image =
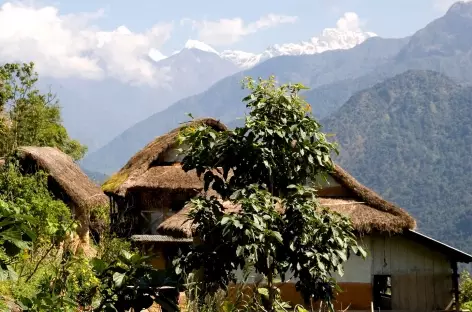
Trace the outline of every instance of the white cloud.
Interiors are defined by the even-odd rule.
[[[141,33],[134,33],[123,25],[112,31],[103,31],[92,24],[93,20],[100,18],[105,14],[102,10],[96,12],[61,15],[55,7],[50,6],[38,7],[17,3],[4,3],[0,10],[0,62],[27,62],[34,61],[41,76],[64,77],[79,77],[91,79],[100,79],[106,77],[113,77],[129,83],[152,83],[165,77],[165,73],[159,72],[149,57],[149,51],[158,48],[169,38],[173,25],[168,23],[154,25],[151,29]],[[154,56],[158,53],[154,50]]]
[[[345,31],[355,31],[357,32],[362,31],[361,27],[363,26],[363,22],[360,20],[358,15],[354,12],[346,12],[342,17],[338,19],[336,23],[336,27],[338,30]]]
[[[196,21],[188,19],[181,20],[181,25],[189,23],[198,31],[198,39],[215,46],[232,44],[242,39],[243,37],[261,30],[277,26],[278,25],[288,23],[294,23],[298,20],[296,16],[290,16],[271,14],[262,17],[258,20],[250,23],[247,23],[240,18],[226,19],[222,19],[215,21]]]

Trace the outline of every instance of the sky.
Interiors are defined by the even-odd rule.
[[[166,1],[150,0],[54,0],[30,0],[26,1],[0,1],[0,61],[35,61],[40,72],[56,78],[75,76],[88,79],[102,79],[107,76],[120,77],[128,81],[151,81],[156,74],[148,60],[142,56],[152,50],[167,56],[181,49],[188,39],[200,40],[219,50],[238,50],[257,53],[274,44],[295,43],[320,35],[324,29],[329,28],[373,32],[382,37],[402,37],[410,35],[434,19],[441,16],[454,1],[450,0],[267,0],[240,0],[236,1],[194,0]]]

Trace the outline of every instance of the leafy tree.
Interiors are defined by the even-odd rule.
[[[310,180],[333,169],[330,153],[336,151],[335,146],[326,140],[326,135],[320,131],[320,125],[311,115],[311,108],[298,94],[305,86],[297,84],[277,86],[273,76],[268,81],[247,79],[245,85],[253,92],[244,99],[249,112],[244,125],[232,131],[219,132],[207,126],[202,125],[195,128],[186,127],[179,136],[180,142],[190,146],[184,151],[183,169],[187,171],[194,169],[205,178],[205,191],[212,188],[219,196],[201,195],[192,200],[194,207],[190,213],[198,243],[177,261],[177,270],[190,274],[195,273],[202,286],[202,296],[213,294],[219,289],[225,289],[230,282],[235,282],[234,269],[250,266],[267,279],[268,297],[266,309],[273,312],[277,291],[274,285],[276,275],[285,280],[285,273],[289,271],[298,279],[296,286],[306,300],[323,300],[332,308],[331,302],[337,286],[331,274],[336,271],[342,274],[342,263],[348,259],[351,250],[364,255],[364,251],[358,246],[349,220],[320,206],[316,199],[315,190],[307,185]],[[224,202],[229,203],[239,211],[227,212]]]
[[[465,271],[463,271],[460,278],[461,281],[460,286],[460,302],[464,305],[463,308],[472,308],[472,277],[469,272]]]
[[[86,151],[86,147],[80,144],[78,141],[70,139],[66,130],[62,124],[60,112],[60,107],[54,95],[50,93],[43,94],[37,89],[36,84],[38,80],[38,76],[34,69],[34,63],[14,64],[7,63],[0,67],[0,157],[11,153],[19,146],[25,145],[42,146],[49,146],[56,147],[70,155],[76,160],[82,158]]]
[[[7,160],[6,164],[0,167],[0,201],[5,209],[0,209],[0,216],[5,222],[2,229],[7,230],[8,237],[14,244],[9,244],[9,249],[16,246],[17,255],[7,254],[4,262],[10,267],[9,272],[13,268],[19,279],[14,283],[5,283],[11,295],[15,296],[19,294],[23,296],[35,292],[34,288],[38,286],[38,282],[42,279],[43,275],[54,267],[54,262],[58,259],[58,255],[63,249],[61,245],[75,230],[76,225],[72,218],[70,210],[63,202],[53,198],[47,187],[47,175],[43,172],[27,175],[21,173],[16,160],[12,157]],[[18,222],[8,223],[12,218]],[[23,243],[19,238],[25,239]]]
[[[72,218],[70,210],[62,201],[56,200],[48,190],[47,179],[47,174],[41,171],[30,175],[25,175],[20,172],[19,165],[15,159],[10,158],[3,167],[0,168],[0,198],[16,209],[19,213],[33,217],[37,220],[33,225],[33,229],[37,236],[40,242],[47,241],[58,235],[62,238],[63,226],[70,226],[72,222]]]
[[[154,269],[146,262],[148,258],[143,256],[122,251],[115,260],[109,263],[97,258],[92,260],[92,263],[97,276],[101,280],[102,284],[100,288],[100,303],[95,311],[127,311],[131,309],[138,311],[149,308],[155,303],[159,304],[164,312],[170,312],[179,311],[177,303],[179,293],[176,283],[169,276],[166,271]]]
[[[30,249],[33,241],[36,239],[36,235],[32,230],[31,225],[35,220],[32,218],[21,214],[18,208],[0,199],[0,281],[11,279],[16,280],[18,276],[11,265],[16,259],[17,256],[24,250]]]

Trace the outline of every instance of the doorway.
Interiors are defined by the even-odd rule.
[[[373,302],[375,311],[379,311],[392,310],[392,290],[391,275],[374,275],[373,280]]]

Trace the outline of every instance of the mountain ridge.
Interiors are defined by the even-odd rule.
[[[82,162],[83,166],[90,170],[110,174],[118,169],[136,152],[156,136],[160,135],[174,128],[178,123],[186,120],[186,114],[191,113],[195,116],[201,117],[210,116],[219,118],[224,122],[230,122],[244,115],[245,108],[241,100],[247,92],[239,87],[242,79],[247,75],[255,77],[266,77],[274,73],[273,68],[277,68],[277,78],[282,82],[298,81],[310,86],[320,86],[334,82],[340,77],[352,76],[357,77],[369,72],[377,65],[382,64],[399,51],[407,39],[386,39],[374,37],[351,49],[345,50],[336,50],[312,55],[290,56],[282,56],[270,59],[246,71],[237,73],[218,81],[205,92],[178,101],[168,108],[145,119],[128,129],[97,151],[89,154]]]
[[[437,72],[425,70],[410,70],[354,94],[338,111],[321,121],[324,131],[335,133],[334,140],[340,145],[340,155],[334,160],[352,174],[362,183],[372,188],[388,200],[396,203],[409,211],[418,221],[418,227],[422,232],[471,251],[472,241],[472,230],[469,225],[471,220],[472,210],[470,203],[472,196],[468,189],[472,179],[469,173],[472,169],[470,158],[472,151],[472,86],[461,85],[450,78]]]
[[[226,50],[219,52],[209,45],[201,41],[190,39],[186,42],[182,51],[186,49],[196,49],[207,52],[217,54],[223,59],[230,61],[240,69],[248,69],[264,61],[274,57],[285,55],[311,55],[328,51],[350,49],[370,38],[378,36],[375,33],[362,31],[360,29],[352,30],[339,28],[328,28],[324,29],[319,37],[313,37],[308,41],[302,41],[298,43],[291,43],[275,44],[268,47],[263,51],[259,53],[248,52],[237,50]]]

